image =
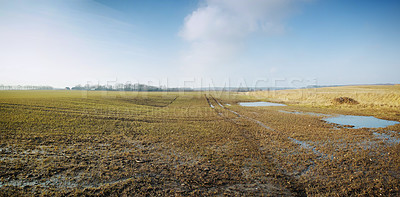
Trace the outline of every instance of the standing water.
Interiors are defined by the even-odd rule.
[[[343,125],[351,125],[355,127],[352,127],[356,129],[361,128],[382,128],[400,123],[400,122],[396,121],[390,121],[376,118],[372,116],[359,116],[345,115],[341,115],[336,117],[331,117],[323,119],[324,120],[328,122]]]

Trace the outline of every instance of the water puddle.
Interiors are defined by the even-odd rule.
[[[307,143],[299,140],[293,139],[295,138],[288,137],[288,139],[289,139],[295,143],[300,145],[302,147],[306,149],[312,149],[313,147]]]
[[[316,148],[303,141],[298,140],[290,137],[287,138],[289,139],[293,142],[299,145],[303,148],[310,150],[312,150],[314,153],[315,154],[319,156],[323,156],[323,154],[317,150],[316,149]]]
[[[247,117],[246,118],[255,122],[264,128],[272,131],[276,131],[270,127],[267,126],[261,122],[255,119],[254,119]]]
[[[227,110],[233,113],[239,117],[240,117],[242,116],[238,113],[232,110],[229,109]]]
[[[393,134],[399,134],[400,136],[400,132],[392,131],[387,131]]]
[[[291,114],[301,115],[305,115],[318,116],[331,116],[331,115],[319,113],[309,112],[292,111],[290,111],[278,110],[279,112]]]
[[[372,134],[376,137],[375,138],[382,140],[387,143],[394,144],[400,143],[400,139],[395,137],[393,137],[389,135],[384,133],[379,133],[375,132]]]
[[[247,107],[252,107],[267,106],[287,106],[284,104],[277,103],[265,102],[240,102],[239,105]]]
[[[363,116],[343,115],[339,115],[341,116],[326,118],[322,119],[330,123],[333,123],[341,125],[351,125],[353,129],[364,128],[382,128],[400,123],[400,122],[394,121],[390,121],[376,118],[372,116]]]
[[[4,183],[0,181],[0,188],[4,186],[10,186],[19,187],[34,186],[39,184],[39,182],[37,181],[25,181],[25,182],[21,180],[10,180],[12,181],[4,182]]]
[[[227,106],[231,106],[231,104],[226,104]]]

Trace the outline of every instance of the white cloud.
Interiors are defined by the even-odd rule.
[[[204,4],[185,18],[184,25],[180,32],[180,36],[190,44],[189,50],[184,52],[182,60],[183,67],[186,72],[202,72],[217,67],[225,69],[224,65],[231,65],[235,63],[235,57],[237,57],[247,37],[256,32],[261,32],[267,34],[282,34],[285,30],[284,19],[292,13],[296,7],[296,3],[304,1],[305,0],[205,0]]]

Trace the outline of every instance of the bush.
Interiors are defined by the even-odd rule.
[[[336,104],[346,104],[355,105],[360,103],[352,98],[346,97],[341,97],[333,99],[333,103]]]

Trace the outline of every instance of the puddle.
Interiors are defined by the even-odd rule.
[[[295,143],[300,145],[301,146],[306,149],[312,149],[313,147],[307,143],[290,137],[287,138],[289,139]]]
[[[395,144],[400,143],[400,139],[395,137],[393,137],[389,135],[384,133],[379,133],[375,132],[372,134],[376,137],[375,138],[383,140],[384,142],[391,143]]]
[[[397,134],[400,135],[400,132],[392,131],[387,131],[393,134]]]
[[[226,104],[227,106],[231,106],[231,104]]]
[[[238,113],[232,110],[229,109],[227,110],[233,113],[239,117],[240,117],[242,116]]]
[[[255,122],[261,126],[269,130],[274,131],[276,131],[270,127],[267,126],[261,122],[255,119],[254,119],[247,117],[246,118]]]
[[[38,185],[40,183],[37,181],[25,181],[25,182],[21,180],[12,180],[6,183],[5,181],[4,183],[0,181],[0,187],[7,186],[21,187],[32,186]]]
[[[210,103],[210,107],[213,108],[215,107]]]
[[[334,158],[334,156],[332,155],[328,156],[330,155],[323,153],[319,151],[318,151],[316,147],[311,145],[304,141],[302,141],[289,137],[288,138],[288,139],[297,144],[301,146],[302,148],[310,150],[316,155],[320,158],[333,160]],[[308,171],[307,169],[305,172]]]
[[[319,113],[307,112],[294,111],[290,111],[278,110],[279,112],[291,114],[304,115],[320,116],[331,116],[331,115]]]
[[[354,129],[363,128],[382,128],[400,123],[400,122],[394,121],[390,121],[376,118],[372,116],[361,116],[343,115],[339,115],[341,116],[325,118],[323,120],[328,121],[326,122],[333,123],[343,125],[352,125]]]
[[[240,102],[239,105],[247,107],[251,107],[266,106],[287,106],[284,104],[277,103],[265,102]]]
[[[373,131],[374,138],[372,138],[356,142],[347,142],[342,139],[341,140],[333,141],[329,141],[328,140],[329,144],[333,144],[339,148],[335,150],[342,150],[346,149],[355,152],[359,151],[355,147],[360,147],[365,150],[370,149],[377,149],[383,146],[393,146],[400,143],[400,138],[397,138],[385,133],[380,133]],[[391,133],[393,132],[391,131],[385,131]],[[326,145],[327,144],[322,144],[322,146]]]
[[[303,141],[298,140],[290,137],[287,138],[289,139],[293,142],[297,144],[306,149],[311,150],[315,153],[314,154],[321,156],[323,155],[322,153],[317,150],[316,149],[316,148]]]

